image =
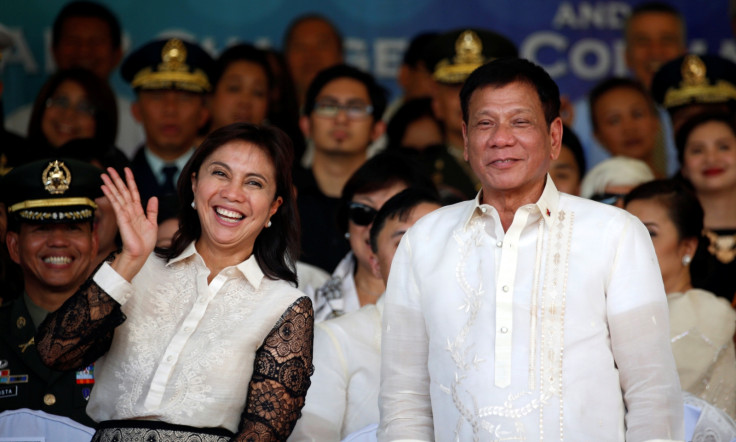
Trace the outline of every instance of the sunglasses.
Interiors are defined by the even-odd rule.
[[[367,205],[356,202],[350,202],[348,205],[348,219],[357,225],[363,226],[367,226],[371,224],[374,220],[378,212],[377,210]]]
[[[613,193],[599,193],[601,194],[596,194],[591,197],[592,200],[600,202],[606,204],[612,205],[616,204],[620,200],[625,198],[627,194]]]

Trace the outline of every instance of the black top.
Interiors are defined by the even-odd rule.
[[[700,238],[698,246],[690,268],[693,286],[709,291],[718,296],[723,297],[732,303],[736,292],[736,244],[736,229],[710,230],[706,228],[705,235]]]

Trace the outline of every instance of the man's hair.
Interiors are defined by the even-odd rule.
[[[410,187],[400,192],[387,200],[378,212],[373,222],[370,232],[370,242],[373,252],[377,254],[378,248],[378,237],[385,226],[388,220],[397,218],[401,221],[405,221],[410,215],[413,209],[417,206],[423,203],[433,203],[441,206],[442,204],[437,194],[425,188],[416,188]]]
[[[646,101],[652,113],[657,116],[656,104],[650,93],[642,83],[636,79],[624,77],[612,77],[602,81],[592,88],[589,94],[589,107],[592,126],[594,130],[598,130],[598,122],[595,113],[595,106],[603,95],[613,90],[623,88],[629,89],[639,93]]]
[[[114,49],[121,48],[122,32],[119,20],[108,8],[98,3],[87,1],[75,1],[64,6],[55,19],[52,30],[52,47],[56,47],[60,42],[62,30],[65,22],[67,19],[79,17],[88,18],[96,18],[102,20],[107,24],[109,29],[111,42]]]
[[[402,63],[412,68],[417,68],[420,62],[424,63],[427,49],[439,34],[436,32],[425,32],[416,35],[412,38],[403,56]]]
[[[538,65],[525,59],[508,57],[492,61],[478,68],[468,77],[463,86],[460,93],[463,120],[467,125],[469,118],[469,102],[472,95],[476,90],[486,87],[500,88],[516,82],[527,84],[536,90],[541,103],[547,125],[551,124],[560,115],[560,95],[558,86],[545,70]]]
[[[624,37],[628,46],[629,30],[631,22],[636,18],[642,15],[653,13],[669,14],[676,18],[680,24],[683,46],[687,40],[686,35],[686,25],[685,20],[681,13],[676,8],[669,4],[663,2],[653,1],[639,4],[632,9],[631,12],[627,18],[624,27]]]
[[[317,97],[321,91],[326,85],[334,80],[341,78],[348,78],[353,79],[361,83],[366,87],[371,103],[373,109],[372,116],[375,122],[380,120],[386,107],[387,99],[387,90],[378,84],[373,76],[354,67],[343,64],[339,64],[325,69],[319,72],[309,86],[305,98],[304,111],[305,115],[310,115],[313,111],[315,107]]]
[[[328,25],[334,35],[340,51],[342,53],[344,49],[343,42],[343,37],[339,31],[329,19],[322,15],[314,13],[309,13],[297,17],[290,23],[286,29],[283,39],[283,46],[284,52],[287,52],[291,44],[295,29],[301,24],[308,21],[320,21]]]

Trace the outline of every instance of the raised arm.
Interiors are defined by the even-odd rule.
[[[310,377],[313,371],[312,356],[314,316],[310,299],[306,296],[300,298],[287,309],[256,353],[253,372],[238,434],[234,437],[232,441],[282,441],[287,439],[300,415],[310,383]]]

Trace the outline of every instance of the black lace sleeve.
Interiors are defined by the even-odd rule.
[[[47,366],[60,371],[75,369],[89,365],[105,353],[111,345],[114,329],[125,321],[125,317],[120,308],[120,304],[101,289],[90,277],[58,310],[48,315],[40,327],[35,337],[36,346],[42,360]]]
[[[232,440],[253,442],[274,441],[285,441],[291,433],[300,415],[313,371],[312,358],[314,326],[314,316],[310,298],[301,297],[287,309],[256,353],[253,373],[249,386],[248,396],[242,417],[239,431]]]

